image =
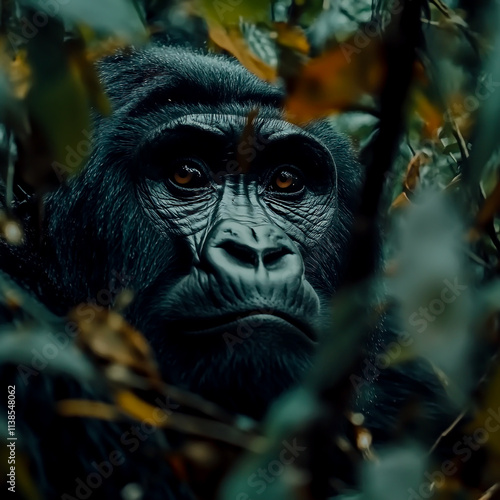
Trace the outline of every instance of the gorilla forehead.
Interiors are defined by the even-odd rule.
[[[235,141],[239,141],[244,128],[249,122],[249,116],[238,106],[238,113],[233,113],[231,107],[226,106],[222,106],[214,112],[208,113],[183,113],[157,129],[150,133],[148,139],[153,142],[156,135],[161,135],[178,127],[191,127]],[[289,122],[282,119],[274,110],[271,113],[267,110],[269,112],[259,113],[252,123],[253,127],[252,134],[263,141],[275,139],[294,133],[304,134],[303,130]],[[308,135],[306,136],[312,139],[312,136]]]
[[[106,59],[100,66],[103,83],[116,109],[124,105],[132,115],[140,116],[155,110],[164,105],[175,103],[186,105],[193,104],[211,106],[218,104],[235,102],[240,105],[253,102],[263,106],[278,108],[282,105],[284,95],[282,91],[265,83],[249,72],[235,61],[226,57],[197,53],[187,49],[168,47],[155,47],[142,50],[121,53]]]

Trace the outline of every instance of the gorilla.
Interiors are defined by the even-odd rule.
[[[97,297],[120,274],[136,297],[125,316],[151,342],[166,380],[213,400],[233,411],[259,418],[276,396],[299,380],[310,364],[326,304],[338,282],[360,170],[346,138],[334,132],[325,121],[300,128],[283,119],[283,92],[263,82],[229,58],[204,55],[183,49],[162,47],[109,57],[101,66],[102,79],[114,109],[111,117],[97,119],[91,156],[84,170],[44,200],[44,226],[40,253],[50,282],[58,284],[67,309]]]
[[[124,287],[133,291],[134,298],[124,313],[127,320],[148,338],[165,380],[221,405],[228,411],[260,419],[276,397],[299,382],[310,365],[328,320],[329,302],[341,280],[362,171],[348,140],[325,120],[299,127],[284,119],[284,91],[257,78],[232,59],[176,47],[157,46],[115,54],[99,64],[100,75],[113,109],[109,117],[95,116],[91,155],[84,169],[44,197],[40,238],[29,238],[22,249],[0,246],[1,268],[32,293],[54,313],[63,316],[74,307],[76,316],[89,313],[83,304],[96,298],[120,277]],[[404,373],[397,368],[390,374],[381,374],[377,382],[385,397],[370,389],[367,401],[378,408],[372,411],[372,426],[387,434],[394,423],[389,409],[414,391],[426,395],[435,414],[440,403],[439,385],[423,368]],[[381,325],[370,349],[375,353],[389,334]]]

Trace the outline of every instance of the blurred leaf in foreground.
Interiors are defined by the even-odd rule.
[[[238,59],[240,63],[252,72],[261,78],[268,81],[274,81],[277,76],[277,69],[264,61],[251,50],[244,36],[239,25],[225,26],[219,23],[209,21],[209,35],[213,42],[221,48],[226,50]]]
[[[399,218],[396,231],[398,271],[389,280],[390,291],[400,305],[400,328],[411,335],[411,350],[417,355],[428,359],[448,376],[450,393],[456,398],[457,405],[462,406],[469,393],[472,379],[471,362],[471,331],[475,304],[471,290],[469,271],[463,249],[464,227],[452,203],[441,194],[425,193]]]
[[[265,22],[269,19],[271,12],[271,4],[270,0],[198,0],[204,12],[206,18],[209,23],[214,22],[225,26],[238,25],[241,17],[248,21],[259,22]]]
[[[295,122],[305,122],[313,119],[325,117],[329,114],[348,110],[355,107],[362,95],[366,93],[378,93],[385,78],[385,62],[380,42],[372,39],[367,47],[357,50],[354,41],[348,41],[333,48],[307,63],[296,79],[289,82],[290,88],[286,104],[286,111],[289,118]]]
[[[49,14],[57,16],[71,25],[85,24],[103,35],[111,35],[122,38],[130,42],[134,42],[145,39],[146,33],[141,17],[132,0],[102,0],[98,1],[80,0],[64,1],[56,2],[57,8]],[[41,2],[38,0],[20,0],[21,4],[39,11]]]

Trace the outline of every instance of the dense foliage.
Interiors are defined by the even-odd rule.
[[[0,9],[0,180],[6,202],[0,209],[0,235],[9,245],[23,245],[24,228],[11,209],[22,201],[32,203],[82,168],[89,153],[93,113],[109,114],[111,108],[100,84],[93,63],[117,49],[154,42],[179,44],[231,54],[257,76],[287,89],[287,118],[299,124],[324,116],[352,138],[366,171],[363,192],[355,222],[350,261],[343,286],[332,303],[332,333],[319,352],[315,369],[300,388],[280,400],[262,426],[230,416],[207,402],[162,383],[146,340],[124,322],[119,313],[131,300],[130,293],[110,286],[106,297],[89,299],[94,319],[73,318],[79,329],[76,343],[52,337],[60,321],[0,273],[0,296],[3,324],[0,339],[0,365],[15,370],[28,385],[45,373],[103,386],[103,400],[67,399],[53,410],[65,418],[145,424],[159,407],[164,418],[153,420],[155,426],[184,437],[155,445],[179,482],[190,484],[199,498],[246,499],[324,498],[330,487],[349,498],[395,500],[406,498],[500,499],[500,369],[497,358],[500,328],[499,234],[500,186],[500,92],[500,6],[495,1],[387,0],[364,1],[223,0],[1,0]],[[456,406],[456,419],[429,448],[419,441],[419,401],[400,401],[401,433],[381,449],[375,449],[361,414],[346,412],[346,403],[366,382],[382,376],[384,369],[409,362],[419,356],[428,357]],[[382,313],[393,309],[400,338],[385,347],[374,363],[363,358],[358,346]],[[17,453],[17,492],[26,498],[40,499],[37,482],[30,477],[30,439],[20,437]],[[121,492],[124,499],[148,498],[140,483],[131,483]],[[140,448],[136,466],[151,474],[146,448]],[[374,250],[382,226],[384,265],[380,267]],[[196,416],[176,413],[170,398],[194,409]],[[4,447],[0,467],[4,482],[9,470]],[[7,438],[7,417],[2,415],[0,433]],[[58,346],[53,357],[45,348],[49,344]],[[361,366],[364,379],[352,373]],[[357,482],[355,494],[348,491]]]

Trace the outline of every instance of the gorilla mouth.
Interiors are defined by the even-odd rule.
[[[315,343],[318,341],[316,331],[307,323],[298,319],[291,315],[280,311],[267,312],[255,311],[244,312],[232,313],[212,317],[198,318],[188,318],[175,321],[175,325],[170,326],[178,327],[183,333],[190,335],[218,335],[227,330],[234,330],[246,324],[250,331],[244,334],[249,336],[256,330],[266,325],[270,325],[288,332],[302,336]]]

